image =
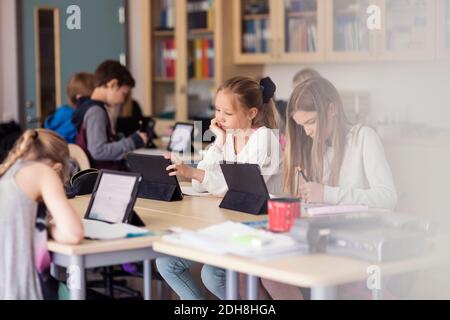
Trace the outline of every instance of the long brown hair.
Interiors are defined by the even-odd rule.
[[[331,168],[330,178],[327,184],[331,186],[337,186],[339,182],[339,176],[346,145],[346,137],[349,123],[344,113],[341,99],[335,87],[327,80],[321,77],[315,77],[304,82],[297,86],[292,95],[289,102],[287,112],[287,118],[286,141],[287,139],[285,166],[285,189],[292,194],[296,191],[295,180],[296,168],[299,167],[306,173],[307,177],[310,181],[323,184],[323,166],[324,158],[327,148],[327,141],[332,144],[334,151],[334,157],[331,163]],[[293,116],[297,111],[317,112],[317,125],[315,139],[310,138],[306,133],[303,127],[299,125],[294,121]],[[333,124],[328,124],[328,112],[332,104],[336,109],[336,117],[333,118]],[[333,129],[330,139],[327,140],[326,133],[326,129],[328,125],[332,125]]]
[[[279,129],[279,115],[273,99],[276,87],[270,78],[264,78],[259,82],[251,78],[245,77],[234,77],[223,83],[218,90],[218,92],[224,91],[232,93],[240,107],[243,107],[248,110],[255,108],[259,111],[252,123],[252,127],[256,128],[265,127],[272,129]]]
[[[0,166],[0,178],[20,159],[27,158],[27,160],[36,161],[49,160],[54,163],[60,163],[63,165],[63,169],[60,175],[63,181],[68,178],[70,168],[69,163],[70,156],[68,146],[64,139],[52,131],[44,129],[32,129],[26,131],[18,140],[13,148],[9,153],[6,159]]]

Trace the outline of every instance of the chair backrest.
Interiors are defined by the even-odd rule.
[[[83,149],[77,145],[73,144],[69,144],[69,148],[70,156],[73,159],[77,162],[80,169],[81,170],[85,170],[91,168],[89,159]]]

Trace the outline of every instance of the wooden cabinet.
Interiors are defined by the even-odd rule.
[[[410,0],[379,0],[381,10],[382,24],[382,31],[378,40],[377,47],[377,59],[390,61],[399,60],[430,60],[434,58],[435,52],[435,31],[436,23],[435,19],[436,1]]]
[[[367,25],[367,21],[368,17],[367,10],[371,5],[377,5],[377,0],[334,0],[327,1],[326,16],[327,20],[326,43],[326,61],[371,61],[376,60],[376,48],[377,30],[370,30]]]
[[[442,57],[448,53],[449,16],[447,0],[430,1],[418,0],[233,0],[234,6],[233,22],[234,32],[234,47],[235,62],[241,64],[297,63],[351,61],[362,61],[433,60],[440,44],[439,52]],[[436,42],[436,30],[439,23],[443,26]],[[371,26],[371,21],[379,22]]]
[[[234,54],[236,63],[247,64],[257,64],[287,62],[315,62],[324,60],[325,46],[325,4],[327,0],[308,0],[304,1],[290,0],[233,0],[234,10]]]
[[[240,74],[255,76],[261,75],[262,70],[261,66],[237,66],[234,62],[232,53],[233,47],[232,33],[229,27],[232,25],[233,9],[228,0],[141,0],[143,10],[142,14],[144,33],[143,39],[144,49],[145,86],[148,90],[146,96],[146,113],[160,119],[166,119],[170,122],[191,120],[199,113],[206,113],[214,103],[216,90],[225,79]]]

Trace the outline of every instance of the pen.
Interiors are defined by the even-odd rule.
[[[301,167],[297,167],[295,168],[296,176],[296,193],[297,197],[299,194],[300,178],[299,180],[300,175],[307,184],[309,181],[303,171]]]

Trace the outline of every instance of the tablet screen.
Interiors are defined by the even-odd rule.
[[[193,127],[192,125],[184,124],[177,124],[175,128],[171,137],[170,145],[169,146],[169,150],[176,152],[185,152],[191,150],[191,146],[192,142],[191,139],[192,137]]]
[[[104,173],[101,178],[89,215],[89,219],[99,220],[111,223],[122,223],[127,212],[127,208],[131,201],[134,188],[138,178],[134,176],[117,175],[108,173]]]

